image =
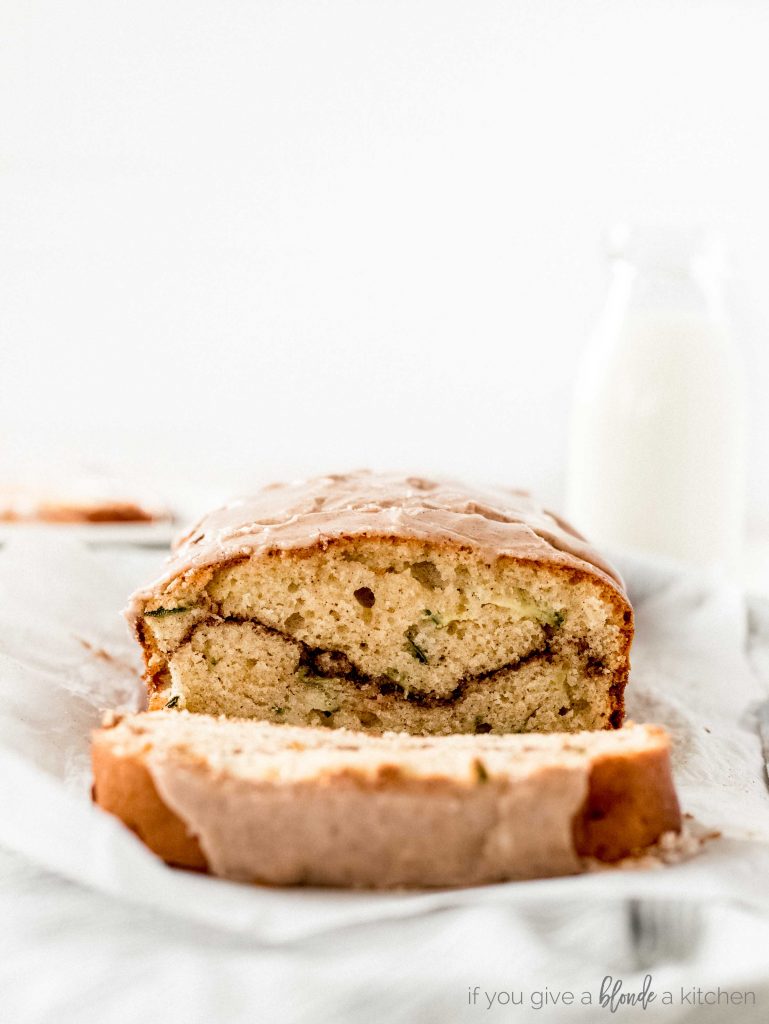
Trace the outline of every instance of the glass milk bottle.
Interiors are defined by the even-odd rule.
[[[610,242],[612,277],[605,307],[587,349],[576,384],[570,445],[567,507],[574,525],[598,543],[664,555],[699,566],[718,566],[732,573],[738,572],[743,530],[746,455],[744,382],[740,359],[723,309],[720,266],[716,246],[703,232],[648,228],[613,232]]]

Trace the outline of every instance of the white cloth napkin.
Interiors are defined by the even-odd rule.
[[[36,1005],[68,1021],[62,1008],[78,1006],[78,973],[55,965],[89,962],[95,971],[99,1020],[129,1020],[128,1009],[162,998],[170,1021],[279,1019],[267,1010],[281,1007],[282,1020],[469,1019],[496,1013],[510,1019],[595,1020],[595,1008],[555,1004],[538,1011],[530,1002],[536,983],[559,992],[580,982],[596,993],[608,966],[623,971],[626,990],[641,978],[628,925],[628,900],[690,901],[699,908],[690,940],[676,956],[686,962],[690,985],[751,987],[758,997],[769,934],[769,798],[755,723],[756,710],[769,694],[747,657],[745,605],[740,593],[714,578],[683,575],[677,568],[628,559],[622,562],[636,610],[637,630],[627,708],[634,719],[663,722],[674,734],[676,775],[683,806],[699,824],[723,833],[691,861],[655,870],[609,871],[586,876],[430,893],[357,893],[244,886],[166,868],[117,822],[90,804],[87,741],[104,708],[137,705],[138,656],[118,611],[134,585],[145,582],[159,569],[161,554],[124,547],[94,547],[45,531],[36,537],[23,533],[0,553],[0,847],[0,882],[7,920],[16,921],[10,961],[0,957],[0,978],[13,1021],[33,1020]],[[35,986],[21,980],[52,940],[37,927],[40,893],[46,893],[47,913],[63,928],[59,908],[70,907],[66,956],[59,945]],[[468,986],[487,992],[518,989],[529,993],[525,1007],[470,1004]],[[653,973],[659,992],[677,968],[663,959]],[[659,1019],[684,1020],[691,1007],[680,1000]],[[242,1000],[233,981],[249,971]],[[769,992],[763,992],[763,1018],[769,1019]],[[112,988],[105,987],[110,962],[114,969]],[[157,980],[161,963],[172,971]],[[642,1011],[625,1007],[623,1019]],[[144,964],[140,978],[130,964]]]

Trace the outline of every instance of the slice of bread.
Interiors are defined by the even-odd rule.
[[[376,887],[467,885],[579,872],[586,856],[611,861],[645,849],[666,832],[680,830],[680,813],[671,777],[667,734],[659,726],[629,725],[617,731],[551,735],[418,737],[389,734],[379,737],[347,731],[301,728],[183,713],[158,711],[114,719],[93,735],[94,801],[119,818],[165,861],[232,879],[280,885],[301,884]]]
[[[538,732],[612,728],[621,725],[633,628],[632,611],[619,576],[572,529],[519,492],[481,492],[455,483],[359,473],[267,488],[253,499],[237,502],[204,518],[179,544],[162,579],[134,596],[128,615],[144,652],[150,707],[255,718],[274,722],[420,734]]]

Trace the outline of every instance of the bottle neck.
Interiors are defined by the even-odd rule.
[[[633,263],[619,258],[612,261],[612,275],[609,300],[612,305],[624,307],[626,312],[644,312],[656,314],[686,314],[704,316],[717,320],[724,320],[722,283],[718,276],[706,273],[696,268],[677,265],[645,264]]]

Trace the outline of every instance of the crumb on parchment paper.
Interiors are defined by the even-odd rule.
[[[656,843],[637,854],[631,855],[615,862],[609,863],[593,858],[584,858],[582,863],[585,871],[590,872],[621,870],[654,870],[682,863],[699,855],[708,843],[721,837],[721,833],[698,824],[690,815],[684,815],[684,823],[680,832],[669,831],[663,834]]]

